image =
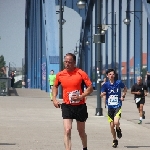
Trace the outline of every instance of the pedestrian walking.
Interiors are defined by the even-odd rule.
[[[77,125],[77,129],[82,142],[83,148],[83,150],[87,150],[87,136],[85,130],[85,123],[88,117],[87,107],[85,101],[85,97],[92,93],[93,90],[92,83],[89,78],[87,74],[82,70],[76,67],[76,57],[75,55],[71,53],[67,53],[64,59],[64,63],[65,69],[57,73],[55,82],[53,88],[53,102],[55,107],[58,108],[60,107],[60,104],[56,97],[58,92],[58,87],[61,83],[63,90],[63,102],[61,105],[63,121],[64,129],[64,141],[65,149],[67,150],[71,150],[71,132],[73,119],[76,119]],[[84,91],[84,84],[86,85],[86,89]]]
[[[54,84],[55,78],[56,80],[56,75],[54,74],[54,70],[51,70],[49,76],[48,80],[50,85],[50,98],[52,102],[52,89]]]
[[[15,76],[14,71],[12,71],[9,77],[10,77],[11,81],[11,88],[14,88]]]
[[[147,71],[146,78],[146,80],[147,90],[150,95],[150,72]]]
[[[131,89],[131,94],[134,94],[134,98],[135,102],[136,103],[140,118],[138,124],[142,124],[143,115],[146,115],[144,114],[143,113],[143,109],[145,102],[145,96],[147,96],[147,86],[143,84],[142,79],[142,77],[137,77],[137,83],[134,84]]]
[[[106,96],[106,103],[108,107],[108,122],[110,123],[110,127],[113,138],[113,143],[112,147],[116,148],[118,144],[118,141],[116,137],[116,132],[119,139],[122,137],[122,132],[120,126],[120,121],[119,121],[121,117],[121,112],[122,100],[123,102],[127,91],[127,89],[123,82],[120,80],[116,80],[115,75],[115,70],[113,69],[108,69],[106,72],[106,74],[108,78],[109,81],[105,82],[102,86],[101,91],[101,96]],[[123,88],[123,93],[121,93],[121,91]]]

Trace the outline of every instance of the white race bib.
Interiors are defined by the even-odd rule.
[[[70,103],[79,103],[81,101],[73,101],[72,98],[73,95],[80,95],[80,92],[78,90],[74,90],[76,91],[69,92],[69,99]]]
[[[142,98],[137,98],[135,100],[137,104],[141,99]]]
[[[108,105],[118,105],[118,96],[116,95],[110,95],[108,99]]]

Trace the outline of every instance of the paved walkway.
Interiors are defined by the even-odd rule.
[[[42,91],[38,90],[33,90],[19,89],[18,94],[19,96],[0,97],[0,150],[60,150],[64,150],[63,137],[63,127],[61,114],[61,110],[54,107],[47,94]],[[136,107],[133,100],[133,95],[128,94],[123,104],[123,110],[122,114],[121,125],[123,133],[123,137],[119,140],[119,144],[118,149],[123,150],[131,149],[130,150],[138,148],[140,150],[149,150],[150,148],[150,100],[150,96],[147,97],[146,102],[145,108],[146,114],[146,119],[144,120],[142,125],[138,125],[137,122],[139,118]],[[88,137],[88,150],[112,150],[112,138],[106,116],[106,110],[104,107],[104,116],[100,117],[95,115],[96,105],[96,96],[92,95],[94,96],[89,96],[87,102],[89,117],[86,124],[86,129]],[[76,123],[74,120],[73,124],[72,135],[72,150],[82,150],[80,139],[76,130]]]

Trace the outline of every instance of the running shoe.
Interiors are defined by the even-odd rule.
[[[142,124],[142,120],[139,120],[138,124]]]
[[[118,144],[118,140],[113,140],[113,144],[112,147],[115,148],[116,148]]]
[[[122,137],[122,133],[120,127],[118,130],[116,127],[117,137],[120,139]]]

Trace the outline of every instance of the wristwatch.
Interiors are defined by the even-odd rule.
[[[125,96],[121,96],[124,98],[125,98]]]

